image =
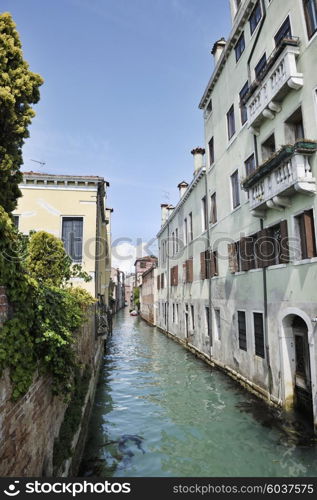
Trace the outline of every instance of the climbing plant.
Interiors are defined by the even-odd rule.
[[[73,346],[76,330],[85,322],[85,306],[95,300],[87,292],[66,287],[69,268],[66,268],[66,276],[62,273],[60,267],[56,267],[56,274],[59,278],[55,280],[44,279],[43,264],[41,256],[37,254],[37,264],[29,270],[29,249],[33,247],[16,231],[8,214],[0,206],[0,283],[6,287],[8,297],[12,310],[8,320],[0,331],[0,372],[7,366],[10,370],[10,375],[13,386],[12,398],[16,399],[27,391],[33,379],[36,369],[48,373],[52,376],[52,393],[67,396],[72,390],[73,379],[72,375],[76,364]],[[56,245],[56,251],[60,257],[64,256],[60,245]],[[37,241],[34,233],[29,241]],[[45,263],[46,255],[42,256]]]

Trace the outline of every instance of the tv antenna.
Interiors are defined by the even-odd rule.
[[[43,166],[47,163],[44,162],[32,159],[29,160],[37,163],[38,163],[42,166]]]

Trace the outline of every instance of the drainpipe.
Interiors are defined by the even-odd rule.
[[[267,280],[267,270],[264,266],[263,271],[263,298],[264,320],[265,347],[268,372],[269,382],[269,393],[272,394],[273,383],[273,379],[271,366],[270,361],[270,356],[268,340],[268,303]],[[261,3],[263,15],[256,37],[247,61],[248,76],[250,82],[251,84],[251,74],[250,63],[265,21],[266,17],[266,11],[265,0],[261,0]],[[254,139],[254,149],[256,166],[258,167],[259,165],[258,144],[257,137],[254,133],[253,137]],[[260,224],[261,232],[264,228],[264,220],[262,217],[260,220]]]
[[[212,281],[210,276],[209,279],[209,295],[208,299],[209,309],[209,331],[211,335],[210,336],[210,346],[211,348],[213,344],[212,331]],[[208,213],[207,214],[207,239],[208,249],[212,248],[211,247],[211,243],[210,228]],[[205,168],[205,183],[206,203],[208,208],[208,200],[209,198],[208,193],[208,189],[207,172]],[[209,355],[211,355],[210,352]]]

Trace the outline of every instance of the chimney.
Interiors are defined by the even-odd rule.
[[[168,217],[168,204],[161,204],[161,225],[162,227],[165,223]]]
[[[194,174],[195,176],[198,172],[203,166],[203,160],[205,152],[205,149],[203,148],[197,147],[191,151],[191,153],[194,157]]]
[[[188,183],[184,181],[182,181],[178,186],[180,196],[180,200],[182,198],[184,194],[187,189],[188,185]]]
[[[212,49],[211,53],[214,57],[214,60],[215,68],[217,64],[226,45],[226,40],[223,38],[219,39],[221,40],[216,41]]]

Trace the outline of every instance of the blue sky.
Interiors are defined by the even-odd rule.
[[[24,147],[24,170],[39,170],[39,165],[29,159],[45,161],[44,172],[84,175],[88,174],[104,176],[110,183],[108,204],[114,208],[112,232],[113,241],[122,238],[149,240],[156,235],[160,225],[160,203],[165,202],[175,203],[178,199],[177,184],[184,179],[188,181],[192,178],[193,162],[190,149],[203,144],[203,119],[198,104],[212,71],[213,63],[210,53],[214,41],[230,32],[229,0],[62,0],[54,1],[32,0],[1,0],[2,10],[12,12],[23,45],[24,55],[32,70],[41,74],[46,82],[41,89],[41,101],[36,107],[37,115],[30,129],[31,135]]]

